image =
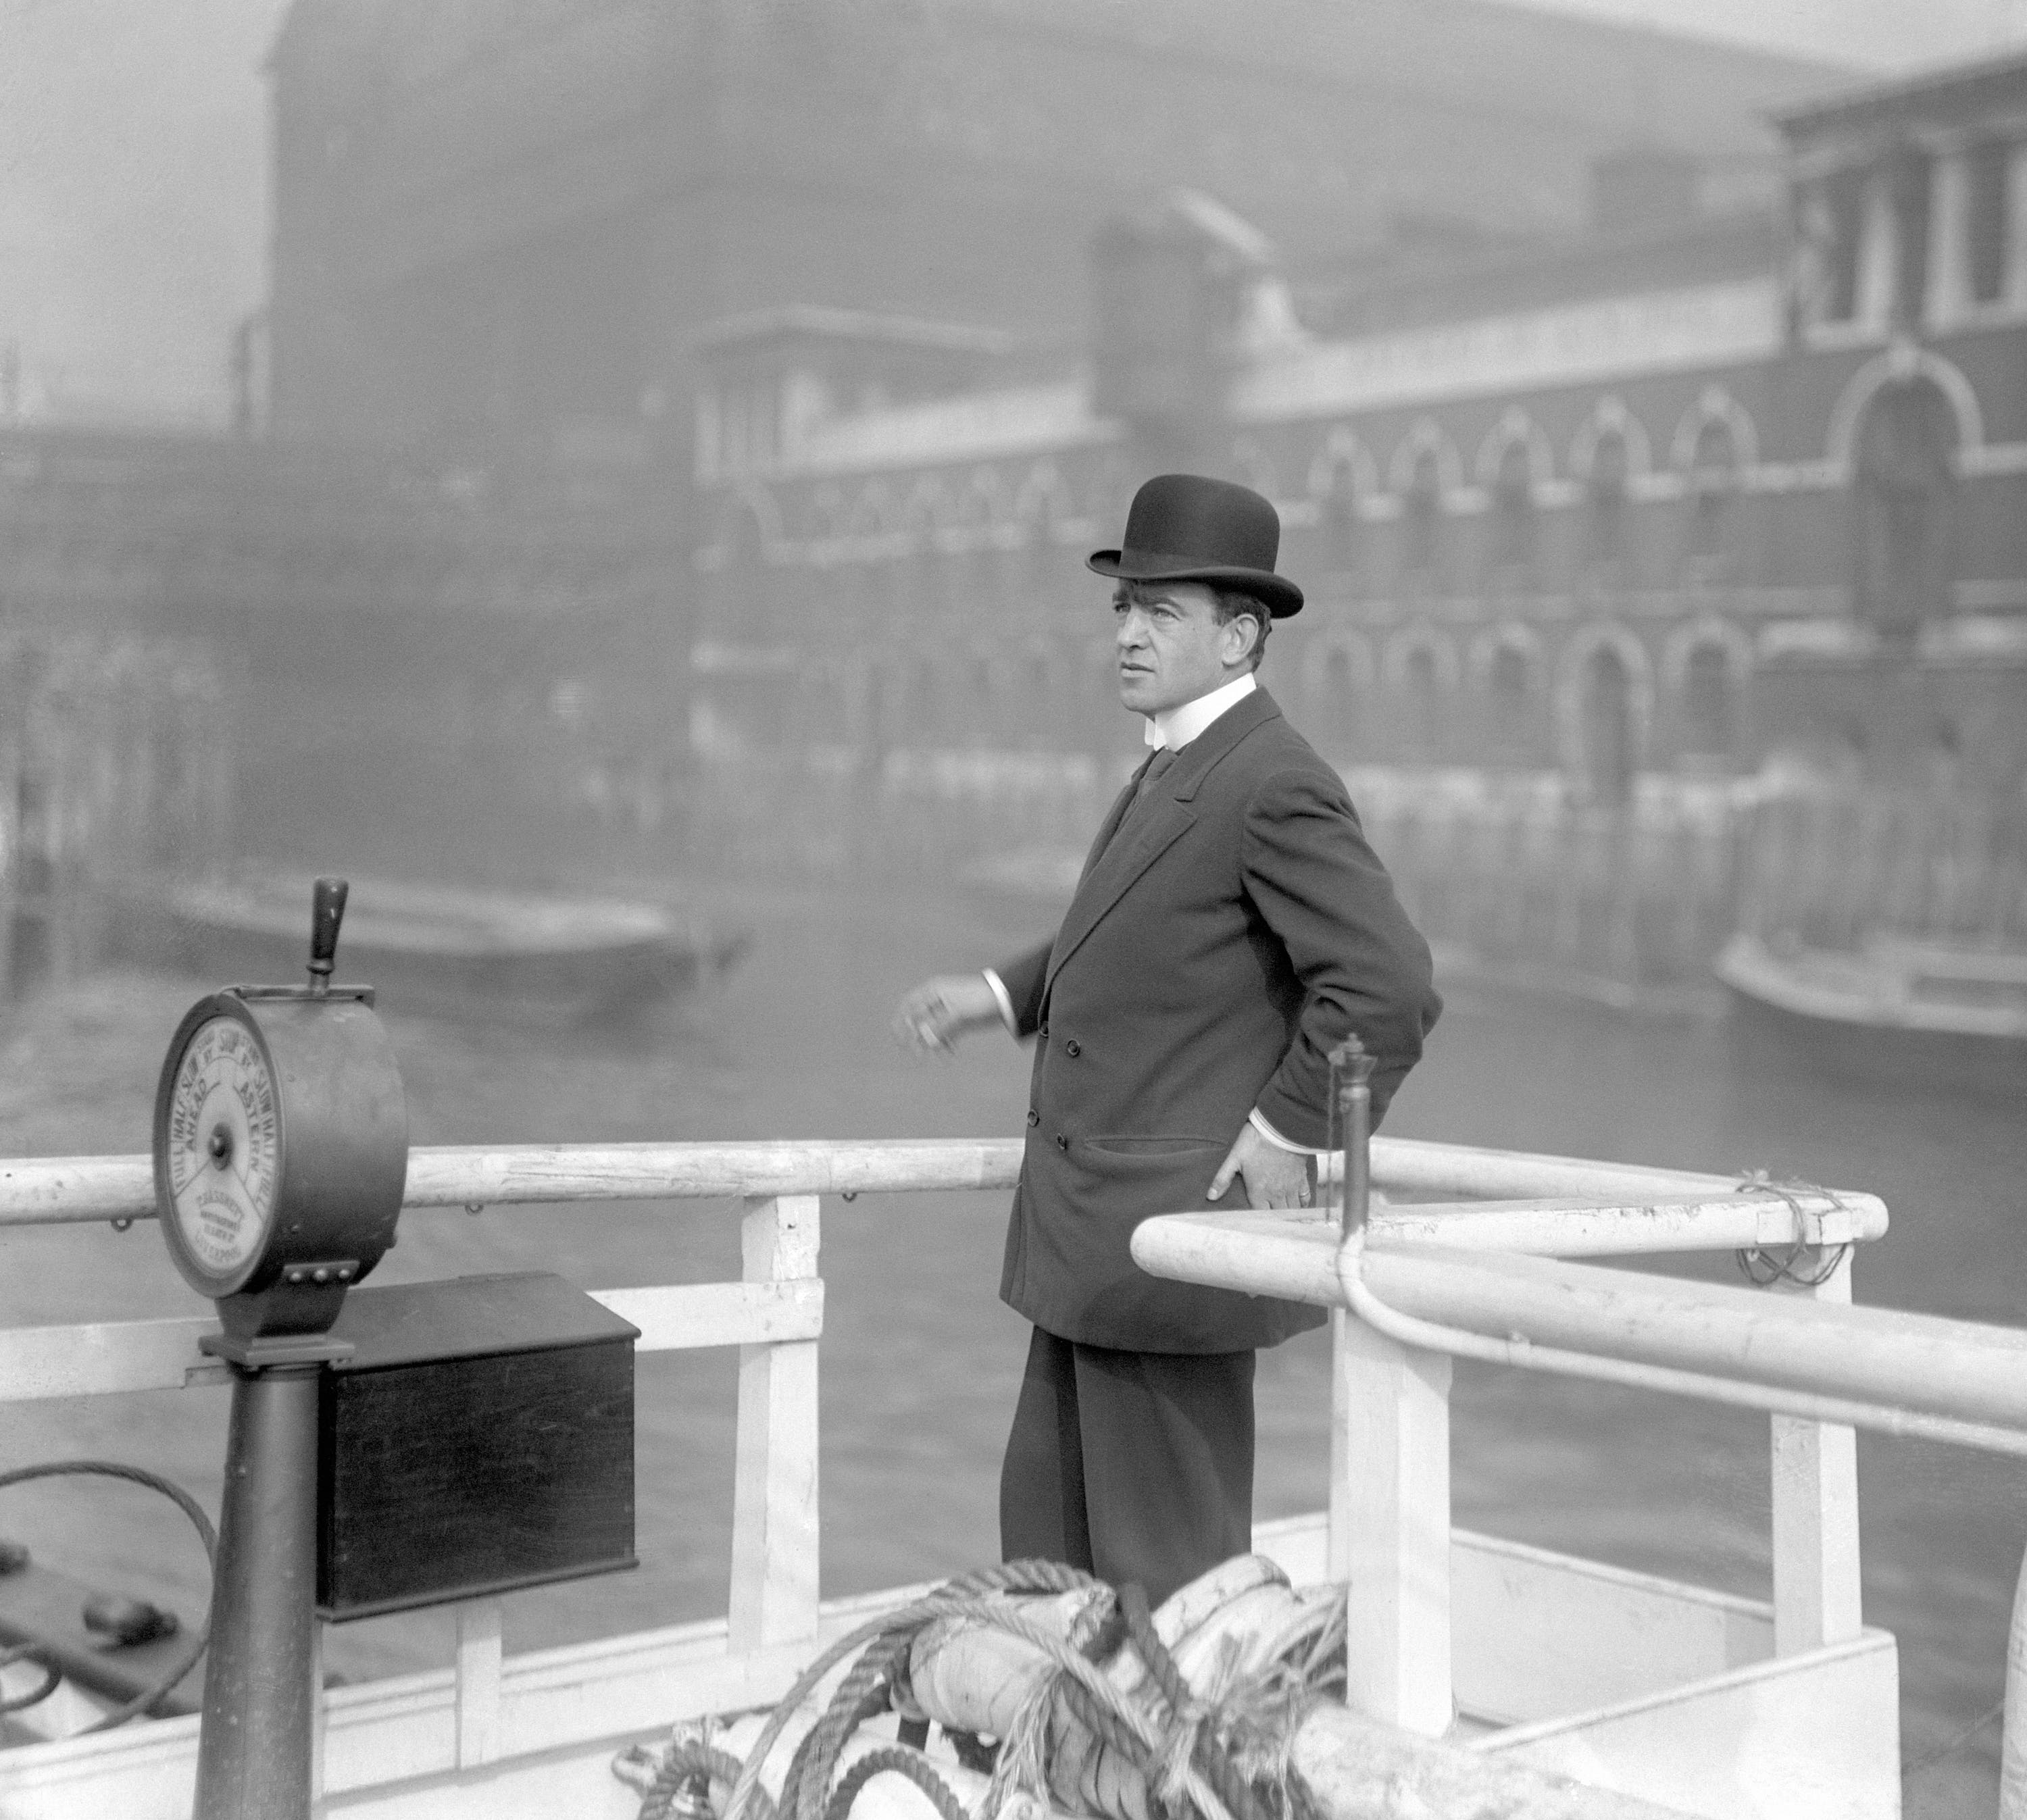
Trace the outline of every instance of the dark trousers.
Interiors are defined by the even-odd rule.
[[[1100,1348],[1068,1341],[1035,1329],[1001,1475],[1000,1517],[1002,1559],[1047,1558],[1081,1568],[1117,1586],[1138,1581],[1154,1604],[1220,1562],[1250,1550],[1254,1442],[1253,1350],[1209,1355],[1147,1353]]]

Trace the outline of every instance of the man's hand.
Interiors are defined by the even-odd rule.
[[[1242,1178],[1253,1209],[1298,1209],[1309,1206],[1313,1198],[1313,1158],[1269,1143],[1250,1121],[1244,1126],[1210,1185],[1208,1198],[1214,1202],[1220,1198],[1235,1173]]]
[[[914,1053],[952,1052],[955,1039],[969,1031],[1001,1023],[997,1000],[982,974],[936,976],[911,989],[901,1000],[890,1025],[894,1038],[903,1048]]]

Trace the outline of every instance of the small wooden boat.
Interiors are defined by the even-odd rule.
[[[692,910],[663,903],[492,892],[355,878],[345,929],[345,973],[375,985],[388,1010],[552,1028],[638,1015],[722,976],[745,951],[748,935]],[[250,983],[295,981],[302,973],[308,878],[266,873],[220,882],[168,885],[122,917],[127,951],[136,958],[207,976]]]
[[[1877,937],[1861,950],[1830,951],[1739,934],[1732,937],[1715,963],[1744,1030],[1776,1040],[1833,1073],[1877,1081],[1921,1080],[1940,1090],[2017,1095],[2027,1091],[2027,952]]]

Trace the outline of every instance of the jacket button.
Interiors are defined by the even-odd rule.
[[[1065,1053],[1072,1058],[1076,1058],[1081,1054],[1080,1045],[1076,1039],[1070,1039],[1065,1042]]]
[[[1070,1141],[1067,1135],[1058,1134],[1054,1139],[1059,1150],[1067,1151]]]
[[[1026,1117],[1027,1124],[1031,1128],[1038,1126],[1039,1122],[1039,1115],[1038,1110],[1030,1108],[1028,1111]]]
[[[1049,1034],[1049,1025],[1045,1020],[1039,1026],[1039,1033],[1041,1036],[1046,1039]]]

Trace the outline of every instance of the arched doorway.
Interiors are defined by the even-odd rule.
[[[1866,404],[1857,428],[1853,446],[1852,516],[1855,594],[1859,612],[1886,636],[1911,638],[1925,620],[1945,616],[1951,608],[1956,559],[1957,521],[1955,455],[1959,437],[1957,415],[1940,386],[1923,374],[1881,385]]]

